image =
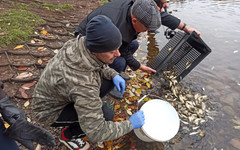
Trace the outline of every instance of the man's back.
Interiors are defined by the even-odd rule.
[[[86,26],[89,21],[95,16],[100,15],[104,15],[110,18],[113,23],[114,24],[115,24],[120,31],[122,35],[122,40],[125,42],[129,43],[137,37],[137,34],[134,29],[131,22],[130,9],[134,2],[134,0],[115,0],[115,1],[107,3],[107,4],[101,6],[94,10],[81,22],[76,30],[75,35],[82,34],[82,35],[86,35]]]
[[[56,112],[59,112],[65,105],[71,101],[73,102],[71,97],[69,100],[73,92],[80,94],[78,90],[74,91],[74,89],[80,89],[81,86],[86,87],[85,85],[97,87],[100,87],[101,81],[100,75],[98,75],[99,70],[101,70],[103,64],[98,60],[90,56],[91,54],[84,45],[85,37],[83,37],[78,40],[78,38],[73,39],[68,41],[55,57],[53,57],[46,67],[42,73],[41,77],[36,86],[34,93],[33,110],[38,113],[35,117],[39,119],[39,121],[43,121],[47,124],[49,124],[58,117]],[[98,97],[98,94],[95,95]]]

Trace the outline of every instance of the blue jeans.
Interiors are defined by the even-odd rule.
[[[5,127],[3,122],[0,117],[0,149],[3,150],[20,150],[20,149],[13,139],[7,137],[2,133],[5,131]]]
[[[121,57],[117,57],[112,64],[109,65],[109,67],[113,68],[115,70],[120,73],[125,71],[127,64],[126,65],[126,61],[123,57],[119,56]],[[135,53],[139,46],[139,43],[135,40],[133,40],[129,45],[128,50],[130,51],[132,55]]]

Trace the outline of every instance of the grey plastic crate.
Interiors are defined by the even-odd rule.
[[[211,52],[211,50],[202,39],[198,36],[196,32],[186,33],[179,31],[162,49],[158,54],[148,65],[150,67],[156,70],[157,70],[158,74],[162,74],[164,70],[165,71],[173,71],[178,81],[180,81],[195,67]]]

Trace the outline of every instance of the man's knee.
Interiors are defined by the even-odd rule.
[[[117,57],[112,64],[109,65],[109,67],[113,68],[115,70],[120,73],[125,70],[126,66],[126,60],[122,57]]]
[[[137,49],[138,49],[139,45],[140,44],[136,41],[138,40],[134,40],[129,44],[129,48],[128,48],[131,53],[134,54]]]

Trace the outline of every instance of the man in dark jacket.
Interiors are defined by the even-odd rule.
[[[81,22],[76,30],[75,34],[76,36],[79,34],[86,35],[86,26],[89,21],[95,16],[101,14],[106,16],[110,18],[120,31],[122,35],[122,44],[119,50],[122,56],[116,58],[113,63],[108,66],[114,69],[119,73],[125,71],[127,65],[133,70],[139,69],[145,72],[151,73],[155,73],[157,71],[140,63],[133,57],[133,53],[138,49],[138,43],[136,39],[139,33],[151,30],[155,30],[159,28],[161,24],[161,18],[157,6],[155,2],[151,0],[115,0],[113,1],[101,6],[94,10]],[[116,96],[116,92],[111,95],[119,99],[123,96]],[[107,83],[106,79],[104,82]]]
[[[179,19],[171,15],[166,12],[161,12],[161,15],[158,14],[158,9],[156,5],[152,0],[115,0],[99,7],[91,12],[79,25],[75,32],[75,37],[79,34],[86,35],[86,25],[90,19],[97,15],[102,14],[109,17],[113,22],[119,29],[122,35],[122,44],[119,50],[121,54],[121,56],[115,59],[114,63],[108,66],[115,69],[117,72],[121,72],[125,70],[127,64],[134,70],[140,69],[149,73],[156,71],[148,67],[141,64],[133,57],[133,53],[135,52],[138,47],[138,44],[135,39],[138,37],[139,32],[143,32],[147,30],[157,30],[160,26],[160,21],[164,25],[168,27],[173,30],[177,28],[185,31],[186,32],[196,31],[199,36],[200,32],[195,29],[190,27],[185,24]],[[155,0],[159,7],[168,7],[168,6],[165,0]],[[141,25],[137,24],[139,20]],[[155,23],[155,26],[150,24]],[[146,28],[141,28],[143,26]],[[148,20],[155,20],[151,21]]]

